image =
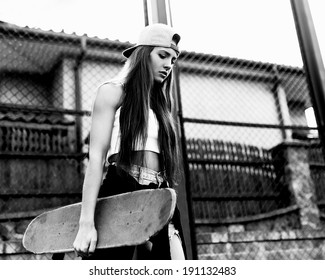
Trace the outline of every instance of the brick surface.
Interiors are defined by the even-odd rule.
[[[205,248],[199,249],[199,259],[206,259],[253,260],[316,260],[325,258],[325,239],[324,234],[318,230],[313,232],[295,231],[261,233],[263,232],[235,233],[229,234],[229,238],[227,242],[222,242],[219,234],[210,234],[213,236],[220,237],[218,238],[212,238],[212,244]]]
[[[212,242],[216,243],[219,242],[227,242],[229,241],[229,237],[228,233],[224,232],[225,233],[212,233],[211,236]]]
[[[207,243],[211,243],[212,241],[212,233],[198,233],[197,235],[196,233],[196,238],[197,244]]]

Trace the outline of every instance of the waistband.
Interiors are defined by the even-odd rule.
[[[146,167],[144,167],[137,165],[132,164],[128,167],[121,165],[118,166],[122,168],[122,169],[132,176],[139,184],[148,185],[151,183],[157,184],[159,188],[161,184],[165,181],[164,171],[159,172]],[[111,162],[110,164],[116,166],[116,162]]]

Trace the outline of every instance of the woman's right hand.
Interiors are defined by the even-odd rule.
[[[97,231],[94,225],[85,225],[79,224],[79,229],[77,235],[73,244],[74,249],[77,255],[81,257],[87,257],[91,256],[94,252],[96,248],[97,240]]]

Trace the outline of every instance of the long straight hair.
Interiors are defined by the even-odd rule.
[[[165,174],[169,183],[173,186],[176,184],[176,177],[178,172],[179,162],[179,151],[176,134],[175,123],[172,116],[172,100],[171,95],[172,77],[171,73],[162,84],[154,81],[150,58],[150,54],[154,47],[148,46],[140,46],[134,50],[127,62],[125,78],[123,79],[124,89],[124,95],[122,101],[120,113],[120,130],[121,134],[120,151],[117,158],[117,162],[127,166],[131,165],[131,156],[138,144],[144,147],[146,142],[147,136],[149,109],[151,108],[155,114],[159,125],[158,138],[160,149],[162,167],[165,169]]]

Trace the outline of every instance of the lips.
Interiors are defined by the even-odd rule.
[[[159,74],[163,76],[165,78],[168,74],[168,72],[164,71],[159,71]]]

